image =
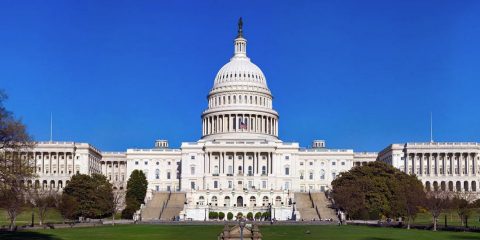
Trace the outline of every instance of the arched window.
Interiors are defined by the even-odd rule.
[[[256,206],[256,198],[253,196],[251,196],[250,199],[250,204],[251,208],[252,206]]]
[[[313,172],[309,172],[309,179],[312,180],[313,180]]]
[[[230,197],[228,196],[227,195],[224,199],[224,206],[229,207],[230,207]]]
[[[218,165],[215,165],[214,168],[214,174],[219,174],[219,169]]]
[[[205,201],[203,196],[201,196],[200,195],[198,204],[200,205],[204,205],[204,203]]]
[[[233,103],[236,104],[236,95],[234,95],[233,98]]]
[[[279,196],[278,195],[275,199],[275,206],[281,206],[281,197]]]
[[[263,206],[267,206],[269,202],[269,200],[268,196],[264,196],[262,200],[262,204]]]
[[[160,171],[161,170],[157,169],[155,171],[155,178],[158,179],[159,179],[160,175]]]
[[[212,196],[212,197],[211,201],[213,206],[217,206],[218,204],[217,205],[218,200],[217,202],[217,197],[216,196]]]

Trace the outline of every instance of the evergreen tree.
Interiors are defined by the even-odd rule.
[[[142,203],[143,205],[148,185],[148,182],[145,175],[142,171],[138,170],[134,170],[131,174],[127,183],[126,200],[126,204],[127,204],[126,208],[122,212],[122,218],[128,218],[128,219],[132,218],[135,211],[139,209]]]

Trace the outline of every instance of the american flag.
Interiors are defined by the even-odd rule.
[[[247,129],[247,125],[246,120],[245,123],[243,119],[239,119],[239,129]]]

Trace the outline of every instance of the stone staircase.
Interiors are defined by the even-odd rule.
[[[157,192],[153,193],[152,198],[141,211],[142,216],[142,220],[158,220],[160,216],[163,206],[167,203],[169,194],[169,192]]]
[[[297,192],[299,193],[294,193],[294,196],[296,204],[296,208],[300,213],[300,218],[297,218],[297,220],[302,220],[309,221],[315,219],[315,220],[319,220],[320,219],[314,206],[311,200],[308,191],[307,193],[303,192]]]
[[[184,204],[186,200],[186,194],[181,192],[177,192],[173,193],[173,191],[170,195],[169,199],[167,201],[166,205],[163,210],[160,214],[160,220],[170,221],[171,220],[175,217],[179,216],[180,212],[184,209]]]
[[[324,192],[313,192],[309,194],[311,194],[311,198],[318,211],[319,216],[320,214],[320,219],[330,219],[337,220],[338,218],[335,210],[331,208],[331,203],[327,198]]]

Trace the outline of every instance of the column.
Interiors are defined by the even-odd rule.
[[[404,161],[404,169],[405,173],[409,174],[408,169],[409,171],[409,155],[406,151]]]
[[[261,167],[259,164],[259,153],[257,153],[257,155],[256,162],[257,160],[256,164],[257,166],[256,171],[257,176],[259,172],[259,168]],[[261,153],[260,156],[261,158]]]
[[[252,171],[253,176],[255,173],[255,168],[256,170],[255,166],[255,162],[258,157],[258,154],[255,152],[253,152],[252,165],[253,166]]]
[[[438,168],[439,162],[439,155],[440,154],[436,153],[434,161],[435,161],[435,175],[438,175],[439,171],[439,166]]]
[[[267,159],[266,170],[266,174],[268,177],[268,174],[270,170],[270,163],[269,165],[270,158],[270,154],[267,154],[267,158],[266,161]]]
[[[225,174],[225,153],[223,152],[221,153],[222,157],[222,173]]]
[[[270,173],[273,174],[273,153],[270,153]]]
[[[210,157],[210,152],[207,152],[208,162],[208,173],[211,174],[211,164],[210,159],[211,155]]]
[[[468,176],[470,171],[469,170],[469,166],[470,166],[469,162],[469,158],[468,154],[463,153],[461,154],[464,160],[465,164],[465,175],[467,175]]]
[[[458,154],[458,167],[459,171],[458,172],[461,177],[463,175],[462,168],[463,164],[462,163],[462,158],[461,154]],[[462,188],[463,186],[463,181],[462,183]]]

